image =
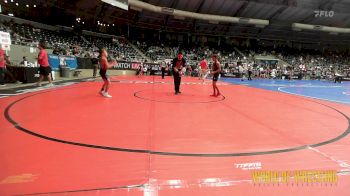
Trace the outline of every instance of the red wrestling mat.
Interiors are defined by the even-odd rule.
[[[210,97],[212,90],[210,81],[203,83],[196,78],[184,78],[181,88],[182,94],[175,96],[171,77],[163,80],[158,77],[114,77],[110,92],[112,99],[101,97],[98,92],[102,82],[87,82],[65,87],[55,88],[0,100],[0,107],[3,112],[0,119],[0,195],[34,194],[41,193],[59,193],[73,195],[143,195],[147,196],[168,195],[274,195],[307,195],[311,194],[324,195],[350,195],[349,160],[350,140],[348,136],[350,110],[348,106],[325,102],[253,88],[218,83],[224,97]],[[252,172],[267,170],[275,171],[324,170],[335,170],[338,174],[337,183],[320,183],[258,184],[253,182]]]

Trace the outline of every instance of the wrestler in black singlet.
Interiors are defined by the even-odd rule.
[[[219,76],[220,72],[219,74],[218,72],[214,74],[213,77],[213,81],[216,81],[214,82],[218,81]],[[219,68],[218,64],[215,62],[214,61],[213,68],[213,72],[218,70]]]

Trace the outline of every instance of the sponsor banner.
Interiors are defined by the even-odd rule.
[[[131,62],[121,61],[117,61],[117,64],[113,66],[113,69],[122,70],[138,70],[143,63],[143,68],[147,68],[147,70],[154,71],[160,71],[161,69],[161,68],[160,64],[153,63],[149,63]]]
[[[0,31],[0,44],[5,45],[11,45],[11,41],[10,34],[8,32],[4,32]]]
[[[50,54],[48,56],[49,63],[52,69],[52,70],[57,71],[60,69],[60,64],[66,65],[68,67],[72,70],[76,69],[78,65],[77,66],[77,61],[76,57],[68,56],[61,56]]]
[[[10,33],[6,32],[0,31],[0,43],[2,47],[3,50],[5,50],[9,51],[10,49],[11,44],[11,40]]]
[[[155,73],[162,70],[160,64],[154,63],[147,63],[135,62],[121,61],[117,61],[117,64],[112,67],[111,69],[122,70],[139,70],[139,69],[142,63],[143,67],[143,68],[147,68],[148,71],[153,71],[153,73]],[[93,66],[90,58],[77,58],[78,68],[79,69],[93,69]]]
[[[153,71],[161,71],[161,65],[160,64],[152,63],[144,63],[143,65],[147,67],[149,69]]]
[[[50,65],[53,71],[54,70],[59,70],[59,68],[60,60],[58,55],[48,54],[48,60]]]
[[[113,69],[122,70],[138,70],[141,64],[142,63],[132,62],[118,61],[116,65],[113,66]]]

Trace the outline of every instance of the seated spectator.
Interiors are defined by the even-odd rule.
[[[26,56],[23,56],[23,59],[20,63],[21,66],[27,67],[28,66],[28,62]]]
[[[6,80],[13,83],[19,83],[12,73],[6,68],[9,67],[13,66],[13,64],[10,60],[10,56],[6,55],[5,58],[5,73],[4,71],[5,80],[6,82]]]

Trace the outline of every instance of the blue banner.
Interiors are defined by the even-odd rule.
[[[60,58],[63,58],[65,62],[66,67],[67,66],[72,70],[77,69],[77,61],[76,57],[68,56],[60,56]]]
[[[50,67],[51,65],[52,70],[56,71],[59,70],[60,65],[59,67],[60,62],[59,57],[58,55],[48,54],[48,59]]]
[[[48,56],[49,63],[52,69],[52,70],[57,71],[60,69],[60,65],[66,66],[70,68],[72,70],[77,69],[77,61],[76,57],[68,56],[61,56],[50,54]]]

